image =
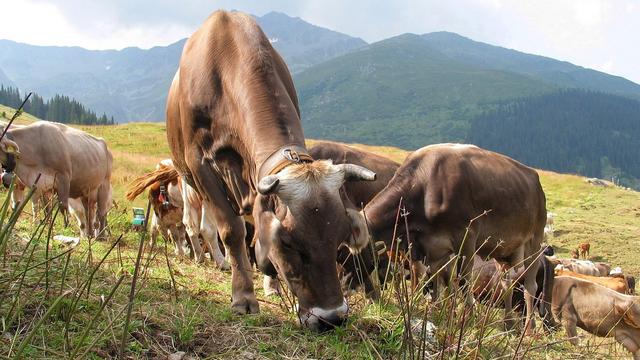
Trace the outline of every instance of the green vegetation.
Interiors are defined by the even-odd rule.
[[[63,95],[56,95],[45,102],[42,97],[37,94],[33,94],[24,105],[24,110],[39,118],[62,123],[69,124],[100,125],[112,125],[115,123],[113,117],[109,120],[105,114],[99,117],[92,111],[85,108],[82,104],[75,100]],[[0,103],[17,108],[21,105],[25,94],[21,95],[17,88],[7,87],[0,85]]]
[[[372,144],[387,144],[407,149],[416,149],[427,144],[450,141],[461,142],[467,137],[470,119],[479,114],[494,102],[553,91],[555,86],[524,76],[508,72],[481,69],[457,62],[430,47],[420,36],[406,34],[376,43],[359,50],[315,66],[295,76],[296,84],[299,95],[304,128],[307,136],[315,138],[327,138],[348,142],[362,142]]]
[[[516,353],[527,358],[619,358],[628,354],[610,340],[585,336],[579,349],[568,345],[563,332],[525,337],[518,350],[519,335],[502,332],[502,311],[479,305],[473,312],[462,304],[463,294],[456,293],[445,301],[430,303],[420,296],[410,297],[397,277],[385,291],[381,304],[371,304],[359,294],[349,298],[351,313],[347,325],[335,331],[320,335],[298,329],[288,297],[266,297],[262,294],[260,273],[255,273],[254,282],[261,309],[259,315],[235,316],[229,310],[230,274],[214,269],[211,264],[197,265],[173,256],[171,244],[160,242],[153,247],[146,242],[139,271],[137,291],[125,346],[126,355],[132,358],[162,357],[178,351],[204,358],[248,358],[263,359],[296,358],[384,359],[410,357],[410,353],[420,355],[419,318],[425,316],[436,325],[435,337],[425,345],[429,354],[445,350],[444,358],[469,357],[495,358]],[[82,126],[83,130],[106,139],[114,155],[114,182],[116,207],[108,214],[112,237],[107,242],[83,241],[69,253],[67,247],[52,241],[47,248],[48,228],[53,224],[51,234],[73,235],[79,233],[74,227],[64,228],[60,216],[54,221],[38,221],[45,228],[40,236],[28,215],[21,216],[14,231],[0,240],[0,264],[0,357],[14,357],[21,345],[24,358],[68,358],[73,354],[87,358],[117,357],[140,236],[129,229],[131,205],[123,199],[124,188],[132,178],[149,170],[161,159],[168,157],[164,126],[160,124],[139,123],[113,126]],[[637,262],[640,237],[640,193],[613,187],[605,188],[590,186],[581,177],[541,171],[541,180],[547,196],[549,209],[556,213],[555,236],[549,240],[563,257],[581,242],[590,241],[593,258],[616,265],[636,276],[640,274],[640,266]],[[397,148],[354,145],[401,161],[408,153]],[[407,314],[413,314],[414,337],[409,340],[404,320]],[[120,234],[124,235],[121,241],[109,252]],[[145,206],[145,199],[138,199],[136,205]],[[478,347],[478,338],[484,342]]]
[[[623,97],[578,90],[566,90],[537,97],[523,99],[499,105],[493,110],[488,111],[472,120],[467,141],[510,156],[532,166],[556,171],[577,173],[591,177],[615,180],[625,186],[640,189],[640,163],[638,159],[640,142],[640,102]]]

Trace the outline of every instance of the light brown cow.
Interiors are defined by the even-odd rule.
[[[600,262],[595,263],[589,260],[571,259],[562,259],[556,258],[550,261],[554,262],[554,267],[561,264],[564,268],[573,272],[580,274],[594,276],[609,276],[610,267],[608,264]]]
[[[232,268],[232,309],[238,313],[259,312],[254,292],[251,269],[246,251],[243,215],[253,214],[260,245],[298,299],[300,323],[312,329],[323,330],[339,324],[346,318],[348,307],[342,293],[335,264],[337,246],[346,241],[359,250],[367,243],[366,226],[356,213],[345,208],[338,191],[345,180],[375,180],[375,174],[368,170],[351,164],[334,165],[329,161],[313,161],[306,150],[297,99],[292,79],[283,60],[274,49],[252,16],[237,12],[216,11],[187,41],[167,99],[167,136],[174,164],[187,183],[194,187],[212,212],[221,238],[229,254]]]
[[[552,300],[552,312],[555,319],[563,325],[572,344],[578,346],[576,326],[592,334],[602,337],[613,337],[633,354],[634,359],[640,360],[640,305],[638,297],[620,294],[612,290],[588,281],[565,276],[555,278]]]
[[[11,181],[11,174],[15,173],[25,185],[32,186],[39,174],[41,175],[38,185],[44,189],[54,188],[63,211],[67,211],[69,198],[81,198],[85,209],[90,209],[97,206],[97,212],[86,211],[86,231],[89,236],[94,235],[94,213],[99,223],[98,232],[103,235],[105,227],[111,189],[110,182],[112,163],[112,156],[104,140],[93,136],[85,132],[57,123],[45,121],[41,121],[22,127],[10,128],[0,143],[0,160],[6,173],[2,180],[5,184]]]
[[[628,285],[624,278],[625,277],[616,277],[594,276],[579,274],[563,268],[561,264],[554,270],[555,276],[568,276],[593,282],[594,283],[599,284],[613,290],[626,295],[629,291]]]
[[[364,209],[374,240],[384,240],[389,246],[393,240],[392,233],[401,236],[423,254],[432,271],[443,268],[454,254],[461,254],[462,258],[458,267],[460,275],[466,284],[470,284],[470,274],[475,251],[482,257],[491,257],[510,267],[523,267],[528,270],[523,274],[528,331],[533,327],[533,314],[534,298],[537,288],[536,281],[546,216],[545,196],[536,171],[508,157],[470,145],[454,144],[439,144],[425,147],[410,154],[389,183]],[[514,323],[512,314],[511,293],[505,295],[505,324],[510,328]],[[436,278],[438,284],[448,279],[455,264],[451,265]],[[399,206],[403,207],[401,220],[396,232],[396,216]],[[435,286],[434,293],[436,297],[439,286]]]
[[[212,259],[218,267],[225,269],[229,267],[218,245],[215,221],[211,216],[207,216],[205,205],[196,191],[183,181],[170,159],[165,159],[158,164],[153,172],[141,175],[133,181],[126,196],[130,202],[147,189],[149,189],[149,198],[154,211],[152,219],[152,242],[159,232],[167,239],[174,239],[177,255],[184,256],[183,244],[187,233],[192,251],[191,254],[198,263],[206,261],[205,251],[209,251]],[[161,186],[166,190],[161,194]]]

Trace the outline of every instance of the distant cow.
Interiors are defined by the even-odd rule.
[[[44,189],[54,188],[63,211],[67,211],[69,198],[81,198],[85,209],[90,209],[97,205],[97,212],[85,211],[87,234],[94,237],[94,213],[99,222],[98,231],[101,235],[106,226],[106,216],[108,209],[111,188],[110,181],[112,166],[112,156],[105,141],[82,131],[57,123],[45,121],[40,121],[29,125],[9,129],[0,144],[0,161],[6,173],[2,180],[6,184],[10,182],[13,172],[27,187],[33,184],[40,173],[41,175],[38,185]]]
[[[555,265],[562,264],[564,268],[570,271],[580,274],[594,276],[608,276],[609,274],[610,266],[606,264],[601,262],[595,263],[589,260],[567,259],[555,259]]]
[[[577,249],[579,257],[586,259],[589,257],[590,247],[590,243],[586,242],[587,243],[583,243],[579,244]]]
[[[460,275],[468,285],[474,251],[483,257],[491,257],[508,266],[515,267],[524,266],[527,270],[523,275],[527,312],[527,332],[533,325],[534,297],[537,289],[536,278],[539,262],[534,260],[540,255],[546,216],[545,196],[536,171],[505,156],[470,145],[452,144],[441,144],[424,147],[412,153],[399,168],[390,183],[364,208],[374,240],[381,239],[390,244],[395,230],[397,235],[406,240],[408,229],[409,235],[408,243],[412,243],[426,256],[426,260],[432,271],[442,268],[454,254],[461,253]],[[505,307],[505,320],[508,326],[513,326],[511,296],[507,295],[507,303]],[[450,268],[444,270],[436,280],[440,282],[449,278]],[[402,216],[396,229],[396,214],[400,206]]]
[[[633,354],[634,359],[640,359],[640,304],[637,297],[620,294],[595,283],[571,277],[562,276],[555,279],[552,301],[552,312],[555,319],[563,325],[572,344],[578,346],[576,326],[592,334],[602,337],[613,337],[628,350]]]
[[[558,265],[554,271],[556,276],[568,276],[577,278],[596,283],[618,292],[624,294],[628,294],[628,285],[624,278],[625,277],[618,277],[596,276],[585,275],[573,272],[569,270],[564,269],[562,265]]]

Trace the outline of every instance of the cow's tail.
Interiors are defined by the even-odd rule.
[[[133,180],[129,187],[126,197],[130,202],[142,193],[149,187],[157,183],[163,183],[167,184],[178,180],[179,176],[178,172],[174,167],[162,165],[152,172],[143,175]]]

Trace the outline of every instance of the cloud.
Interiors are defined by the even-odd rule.
[[[635,34],[640,33],[640,23],[637,19],[639,7],[635,1],[583,0],[541,0],[521,1],[499,0],[461,0],[444,2],[436,0],[276,0],[267,2],[260,0],[134,0],[0,0],[0,14],[18,14],[3,17],[3,24],[0,28],[0,37],[39,45],[76,45],[92,49],[119,49],[129,46],[149,47],[172,43],[191,34],[213,10],[220,8],[240,10],[257,15],[262,15],[270,11],[279,11],[301,18],[314,24],[362,38],[370,42],[407,32],[420,33],[447,30],[481,41],[603,69],[602,65],[611,61],[616,65],[610,69],[640,83],[640,49],[633,43]],[[24,26],[26,16],[30,26]]]

